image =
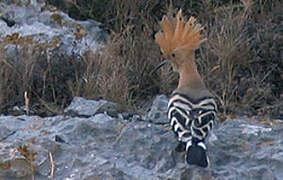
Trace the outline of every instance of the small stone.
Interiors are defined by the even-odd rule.
[[[155,123],[168,123],[167,112],[168,98],[164,95],[158,95],[154,100],[151,108],[148,114],[147,115],[146,120]]]

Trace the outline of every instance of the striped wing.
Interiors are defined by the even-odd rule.
[[[182,94],[178,93],[174,93],[170,99],[168,106],[168,119],[170,120],[170,124],[179,141],[183,142],[187,142],[193,139],[197,139],[199,141],[203,141],[207,136],[209,132],[212,128],[215,117],[216,116],[217,106],[213,97],[204,97],[198,100],[194,100]]]

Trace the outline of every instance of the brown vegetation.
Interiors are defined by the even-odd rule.
[[[61,109],[69,103],[73,96],[82,96],[93,99],[102,98],[118,102],[127,107],[134,106],[145,100],[149,100],[157,94],[164,93],[168,95],[176,86],[177,75],[173,73],[169,66],[164,66],[157,72],[152,73],[153,68],[162,60],[157,45],[154,41],[153,36],[158,29],[158,22],[168,9],[168,2],[160,0],[124,0],[102,1],[96,1],[67,1],[72,5],[68,12],[74,17],[78,16],[96,19],[104,24],[104,29],[110,33],[107,44],[98,52],[89,52],[79,59],[72,57],[64,57],[56,55],[49,55],[44,45],[36,45],[41,51],[34,51],[27,39],[13,43],[17,51],[17,57],[9,57],[6,52],[4,40],[0,45],[0,112],[7,112],[13,105],[24,105],[24,91],[28,92],[31,105],[31,111],[37,108],[46,114],[59,113]],[[219,97],[224,113],[238,113],[252,115],[268,114],[276,118],[282,118],[282,77],[282,31],[279,26],[282,21],[282,7],[279,0],[269,1],[253,1],[249,0],[233,1],[187,1],[175,0],[175,8],[182,8],[184,14],[195,16],[206,28],[204,32],[208,39],[201,47],[197,54],[198,67],[208,87]],[[81,14],[76,14],[74,7],[79,10]],[[95,3],[100,5],[94,7]],[[9,41],[14,41],[15,37]]]

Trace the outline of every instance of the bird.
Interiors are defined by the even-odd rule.
[[[163,56],[166,59],[165,62],[170,62],[174,71],[178,72],[179,76],[178,85],[171,95],[168,104],[167,113],[171,128],[179,141],[179,144],[183,146],[186,153],[185,158],[187,164],[194,165],[205,168],[209,166],[209,159],[207,153],[207,148],[205,141],[212,129],[215,122],[217,110],[217,105],[215,97],[206,87],[197,69],[197,66],[195,62],[195,50],[206,40],[201,33],[203,28],[194,17],[187,18],[183,16],[181,8],[175,17],[171,14],[164,15],[160,22],[161,30],[155,34],[155,41],[159,46]],[[163,61],[161,64],[165,64]]]

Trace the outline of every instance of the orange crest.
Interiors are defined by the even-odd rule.
[[[177,49],[181,50],[185,52],[188,51],[192,51],[199,47],[199,45],[206,40],[202,38],[201,33],[200,33],[203,28],[200,24],[196,23],[196,19],[194,17],[190,17],[189,20],[185,21],[183,16],[182,14],[182,10],[180,10],[175,18],[168,18],[167,16],[163,16],[162,21],[160,22],[162,30],[155,34],[155,39],[157,43],[158,43],[165,58],[169,58],[170,53]]]

